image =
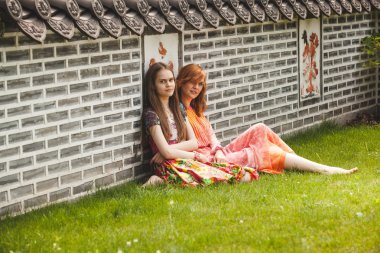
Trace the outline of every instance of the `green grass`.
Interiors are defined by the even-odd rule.
[[[364,126],[344,128],[327,124],[320,127],[285,139],[298,154],[316,161],[347,168],[358,166],[361,171],[352,175],[337,175],[331,176],[308,173],[288,172],[282,175],[261,175],[260,180],[249,184],[219,185],[203,188],[183,188],[176,186],[162,186],[143,190],[138,184],[130,183],[110,189],[100,191],[93,195],[85,197],[74,203],[66,203],[58,204],[19,216],[0,221],[0,252],[118,252],[191,252],[380,252],[380,126]]]

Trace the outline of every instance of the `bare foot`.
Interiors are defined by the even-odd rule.
[[[240,182],[250,182],[251,181],[251,177],[249,173],[247,172],[245,172],[245,173],[241,179]]]
[[[357,169],[359,168],[355,167],[349,170],[344,169],[336,167],[329,167],[321,173],[330,175],[335,174],[350,174],[355,172],[359,170]]]
[[[153,186],[161,184],[165,183],[164,182],[164,180],[159,177],[155,175],[154,175],[150,177],[147,182],[146,182],[141,186],[144,188],[148,186]]]

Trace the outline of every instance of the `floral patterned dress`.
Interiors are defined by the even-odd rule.
[[[190,159],[170,159],[172,160],[167,160],[160,165],[155,165],[155,174],[169,183],[177,183],[190,186],[205,185],[209,185],[218,182],[228,182],[230,183],[240,181],[246,172],[250,174],[250,180],[256,180],[260,177],[254,168],[246,167],[242,167],[232,163],[203,163]],[[149,128],[155,125],[160,125],[160,121],[158,115],[151,109],[147,109],[143,116],[145,128],[153,154],[157,153],[158,150],[150,134]],[[177,128],[173,116],[171,115],[168,120],[171,133],[171,137],[168,143],[173,144],[177,143]],[[182,110],[183,114],[186,119],[186,113]]]
[[[205,155],[212,161],[217,150],[221,150],[224,154],[228,162],[234,163],[244,167],[247,166],[255,168],[260,172],[264,172],[274,174],[279,174],[283,172],[286,153],[294,153],[294,151],[275,133],[267,126],[261,123],[252,126],[226,146],[222,147],[217,139],[213,130],[208,120],[203,116],[199,117],[191,107],[187,107],[186,111],[189,121],[192,126],[198,142],[198,152]]]

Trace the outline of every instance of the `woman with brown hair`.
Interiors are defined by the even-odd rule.
[[[159,62],[152,65],[147,72],[145,80],[145,86],[146,98],[144,102],[144,110],[143,117],[145,132],[151,148],[154,155],[151,162],[154,166],[156,176],[151,177],[143,186],[158,184],[166,182],[173,183],[180,183],[184,185],[206,185],[218,182],[247,181],[254,180],[258,178],[256,170],[249,168],[244,168],[231,164],[215,165],[207,162],[207,157],[197,152],[197,142],[192,128],[186,119],[186,115],[183,108],[180,107],[174,75],[171,69],[165,64]]]
[[[354,172],[358,169],[345,170],[341,168],[328,166],[311,161],[297,155],[294,152],[280,137],[264,124],[260,123],[252,126],[225,147],[222,147],[216,137],[211,125],[204,115],[206,107],[205,93],[206,91],[206,74],[199,64],[189,64],[180,69],[177,79],[178,90],[181,101],[186,109],[187,116],[196,136],[198,144],[197,152],[206,156],[208,161],[219,162],[229,162],[244,166],[255,168],[259,171],[275,174],[283,173],[284,169],[294,169],[304,171],[316,172],[326,174],[346,174]]]

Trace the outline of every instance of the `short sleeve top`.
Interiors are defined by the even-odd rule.
[[[152,108],[149,108],[144,112],[143,116],[143,120],[145,129],[145,133],[147,134],[153,153],[159,152],[152,138],[151,137],[149,129],[153,126],[156,125],[160,125],[160,120],[157,114]],[[168,142],[169,144],[173,144],[177,143],[177,141],[178,133],[173,114],[171,114],[168,119],[170,132],[171,132],[171,136]],[[182,115],[186,122],[186,113],[183,106],[181,104],[180,106],[180,110]]]

